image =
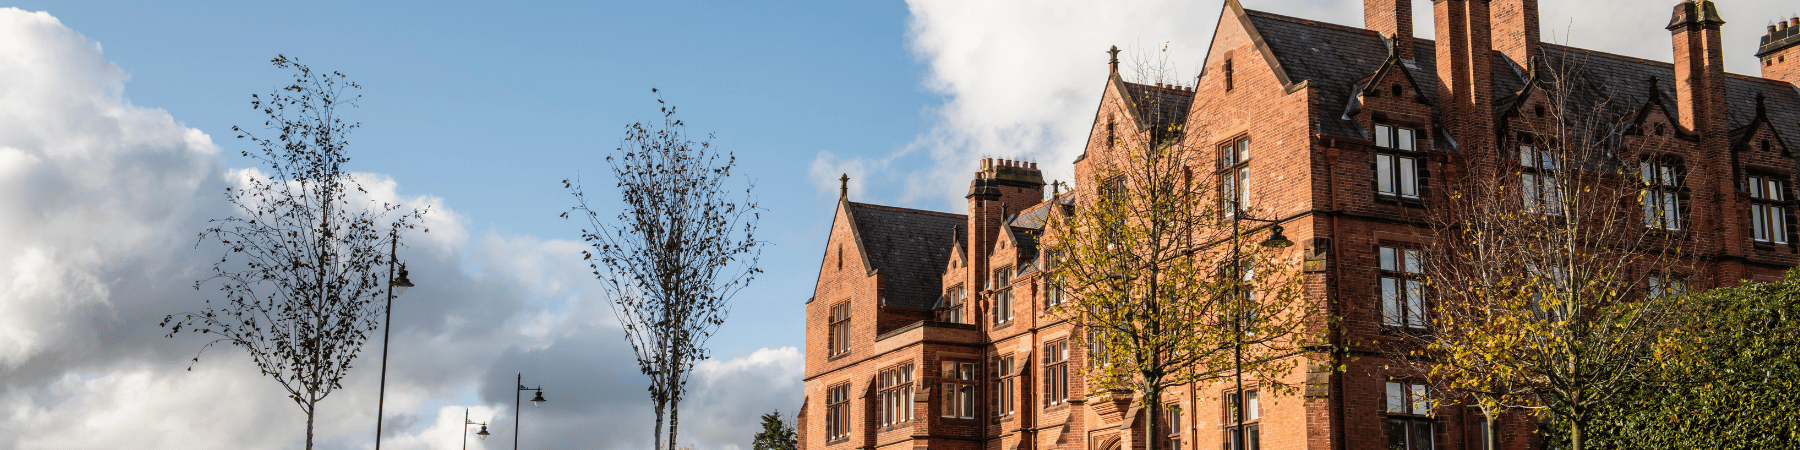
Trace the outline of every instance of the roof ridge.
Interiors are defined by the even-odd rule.
[[[906,213],[920,214],[959,219],[966,219],[966,215],[941,212],[898,207],[854,202],[846,202],[852,206]]]
[[[1554,47],[1569,51],[1588,53],[1594,55],[1624,60],[1630,62],[1636,62],[1653,64],[1667,66],[1672,69],[1675,63],[1670,62],[1666,62],[1620,54],[1596,50],[1549,43],[1539,43],[1544,48]]]
[[[1380,36],[1379,32],[1367,29],[1297,17],[1284,15],[1258,10],[1247,9],[1244,9],[1246,14],[1270,19],[1286,21],[1304,25],[1324,27],[1325,28],[1333,28],[1343,31],[1355,32]]]
[[[1651,64],[1673,68],[1674,63],[1596,50],[1549,43],[1540,44],[1547,47],[1556,47],[1564,50],[1580,52],[1632,62]],[[1773,84],[1784,85],[1789,83],[1783,81],[1756,76],[1730,72],[1722,72],[1725,76],[1745,80]]]
[[[1130,87],[1140,88],[1148,90],[1155,90],[1162,93],[1182,95],[1191,97],[1195,95],[1195,91],[1184,89],[1176,89],[1172,87],[1174,85],[1162,86],[1136,83],[1122,80],[1120,81]]]

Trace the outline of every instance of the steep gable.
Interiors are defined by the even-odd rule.
[[[955,244],[958,226],[966,223],[966,216],[851,202],[846,202],[860,251],[869,263],[870,273],[884,275],[883,295],[886,306],[922,309],[930,309],[939,295],[941,279]]]

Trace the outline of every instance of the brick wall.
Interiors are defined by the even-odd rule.
[[[1334,325],[1315,323],[1317,332],[1336,326],[1346,352],[1302,354],[1282,382],[1305,387],[1310,361],[1347,368],[1328,377],[1321,397],[1263,391],[1263,449],[1385,449],[1385,382],[1420,377],[1380,353],[1399,341],[1383,332],[1379,307],[1378,246],[1427,247],[1433,240],[1426,206],[1443,201],[1449,184],[1472,156],[1518,145],[1497,131],[1549,126],[1530,113],[1496,119],[1491,66],[1507,58],[1523,64],[1537,49],[1536,1],[1435,0],[1437,73],[1410,73],[1414,77],[1437,77],[1439,92],[1423,92],[1401,65],[1359,81],[1369,88],[1348,116],[1369,137],[1377,124],[1411,127],[1419,132],[1421,199],[1411,202],[1377,196],[1374,185],[1376,148],[1369,139],[1322,136],[1313,119],[1346,108],[1316,85],[1288,79],[1228,1],[1194,92],[1186,126],[1188,143],[1206,150],[1245,136],[1251,138],[1249,209],[1259,218],[1283,218],[1292,253],[1320,262],[1300,276],[1311,305],[1343,319]],[[805,449],[919,448],[977,450],[1106,450],[1107,445],[1141,449],[1144,439],[1120,429],[1143,418],[1105,412],[1104,392],[1092,392],[1079,376],[1071,380],[1071,403],[1050,407],[1042,395],[1042,344],[1073,337],[1073,326],[1044,314],[1042,279],[1032,273],[1012,280],[1014,323],[997,328],[991,322],[992,292],[983,290],[993,268],[1029,262],[1002,228],[1004,218],[1041,205],[1043,188],[987,183],[978,174],[970,190],[965,241],[942,277],[942,287],[966,286],[966,326],[925,322],[928,312],[877,307],[882,278],[871,275],[854,248],[853,228],[842,209],[836,216],[813,299],[807,306],[806,419],[801,423]],[[1623,138],[1626,146],[1681,159],[1690,173],[1689,245],[1718,261],[1691,268],[1690,286],[1701,288],[1774,277],[1800,261],[1796,245],[1752,245],[1745,216],[1749,197],[1739,186],[1746,174],[1760,171],[1793,178],[1794,157],[1769,128],[1732,130],[1724,118],[1749,115],[1724,102],[1726,75],[1720,69],[1716,26],[1674,29],[1677,96],[1635,118],[1645,132]],[[1092,195],[1094,175],[1131,144],[1134,115],[1125,108],[1124,79],[1110,73],[1083,158],[1075,162],[1074,196]],[[1182,449],[1220,449],[1224,408],[1219,400],[1230,384],[1223,380],[1169,390],[1164,400],[1183,407]],[[872,382],[877,371],[902,361],[913,361],[918,369],[914,422],[886,429],[876,427]],[[980,374],[976,419],[943,418],[941,362],[975,362]],[[846,382],[853,385],[853,438],[832,444],[824,441],[825,387]],[[1438,449],[1468,449],[1478,415],[1447,405],[1436,417]],[[1024,371],[1017,384],[1018,414],[1003,418],[995,416],[994,363],[1009,354]],[[844,300],[852,303],[852,351],[837,358],[825,354],[828,308]],[[1409,0],[1367,0],[1365,21],[1380,32],[1406,34]],[[1505,449],[1537,448],[1537,419],[1516,411],[1501,416],[1498,431]],[[1086,365],[1085,348],[1074,344],[1069,363],[1075,375]],[[1194,161],[1195,170],[1210,180],[1217,161]],[[1541,92],[1514,101],[1526,106],[1547,101]],[[1792,66],[1766,66],[1764,74],[1800,71]],[[1445,134],[1455,137],[1457,149],[1435,140]],[[851,247],[839,270],[836,251]],[[1680,111],[1681,124],[1659,107]],[[877,341],[878,331],[900,329]]]

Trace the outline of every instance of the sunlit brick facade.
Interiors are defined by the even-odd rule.
[[[1248,201],[1280,221],[1303,259],[1306,293],[1341,321],[1335,342],[1346,351],[1308,354],[1286,381],[1302,391],[1258,398],[1259,449],[1388,449],[1398,441],[1413,449],[1479,449],[1478,418],[1452,406],[1415,415],[1388,400],[1392,387],[1418,378],[1356,343],[1394,340],[1379,297],[1381,277],[1409,276],[1380,270],[1381,249],[1422,248],[1434,239],[1425,212],[1465,154],[1517,152],[1516,132],[1541,119],[1534,110],[1546,100],[1529,67],[1580,60],[1584,76],[1632,103],[1630,144],[1662,148],[1675,176],[1666,182],[1680,215],[1664,225],[1708,267],[1685,281],[1697,289],[1749,280],[1773,280],[1800,262],[1794,227],[1794,178],[1800,169],[1784,138],[1800,135],[1800,88],[1800,18],[1772,26],[1758,48],[1723,46],[1719,8],[1709,1],[1677,3],[1668,24],[1618,24],[1622,27],[1667,27],[1675,50],[1673,65],[1539,42],[1537,0],[1434,0],[1435,40],[1412,37],[1411,0],[1366,0],[1364,29],[1252,11],[1227,0],[1201,74],[1190,86],[1128,84],[1113,63],[1093,123],[1086,154],[1075,162],[1076,192],[1090,191],[1091,160],[1109,151],[1110,135],[1120,128],[1148,126],[1127,100],[1156,97],[1160,105],[1177,105],[1189,139],[1219,145],[1250,140]],[[1038,233],[1059,209],[1035,163],[982,159],[971,184],[965,213],[951,214],[839,201],[807,313],[805,396],[799,427],[802,449],[1106,450],[1143,447],[1142,414],[1125,398],[1090,391],[1080,376],[1086,350],[1073,343],[1071,325],[1043,313],[1050,294],[1039,272]],[[1161,400],[1181,410],[1175,429],[1154,434],[1185,449],[1224,449],[1224,386],[1179,386]],[[1535,420],[1519,416],[1505,419],[1497,433],[1505,449],[1539,449]],[[1723,54],[1756,51],[1763,78],[1724,73]]]

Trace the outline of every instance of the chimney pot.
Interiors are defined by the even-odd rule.
[[[1790,26],[1799,27],[1800,27],[1800,17],[1795,17],[1790,20]]]
[[[1768,33],[1772,34],[1776,33],[1778,29],[1777,26],[1772,24],[1773,25],[1769,25],[1767,29]],[[1782,24],[1783,28],[1787,25],[1785,21]]]

